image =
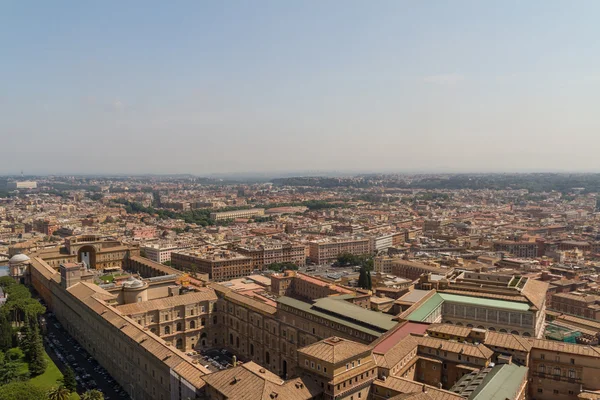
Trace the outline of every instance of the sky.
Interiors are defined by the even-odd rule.
[[[463,1],[258,0],[254,1],[50,1],[6,0],[0,2],[0,174],[63,174],[124,173],[192,174],[315,171],[382,172],[471,172],[566,171],[599,172],[600,128],[600,2],[595,0]]]

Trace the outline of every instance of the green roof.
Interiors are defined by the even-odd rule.
[[[377,337],[395,326],[397,322],[392,320],[393,316],[369,310],[363,308],[342,300],[336,300],[332,298],[324,298],[316,300],[314,304],[307,303],[302,301],[285,296],[277,298],[278,303],[300,310],[313,315],[364,333]]]
[[[461,303],[470,305],[487,307],[505,309],[517,311],[528,311],[531,306],[527,303],[486,298],[443,293],[438,293],[446,301],[457,303]]]
[[[505,364],[501,366],[497,366],[485,377],[483,381],[473,393],[469,397],[470,400],[502,400],[514,398],[523,383],[529,368],[522,366],[518,366],[514,364]]]
[[[429,315],[433,312],[442,304],[444,300],[439,293],[435,293],[432,297],[427,300],[406,318],[410,321],[414,321],[418,322],[425,321]]]
[[[516,311],[525,311],[529,310],[529,304],[525,303],[501,300],[443,293],[438,292],[420,306],[406,318],[411,321],[425,321],[429,315],[437,309],[443,302],[447,301],[453,303],[459,303],[468,305],[511,310]]]

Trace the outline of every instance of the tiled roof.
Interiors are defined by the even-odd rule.
[[[444,390],[403,378],[394,376],[388,376],[385,381],[377,379],[372,383],[376,386],[389,389],[398,392],[406,394],[419,393],[423,393],[424,391],[434,400],[466,400],[461,396],[449,391]]]
[[[334,364],[347,360],[369,351],[371,347],[366,345],[352,341],[336,337],[331,337],[304,347],[298,350],[298,353],[325,361]]]
[[[198,292],[194,292],[181,295],[168,297],[141,302],[122,305],[116,307],[120,312],[126,315],[134,315],[139,313],[143,313],[156,310],[160,310],[183,305],[188,305],[205,301],[216,301],[217,297],[214,291],[210,288],[203,288]]]
[[[298,378],[286,382],[273,373],[252,362],[248,362],[240,366],[211,374],[207,375],[203,378],[207,384],[229,399],[244,400],[260,400],[262,399],[271,400],[275,398],[283,400],[299,400],[310,399],[321,393],[321,389],[317,388],[314,381]]]
[[[495,353],[490,349],[482,344],[459,343],[431,337],[417,337],[418,344],[421,346],[438,350],[452,352],[480,358],[488,359]]]
[[[538,339],[534,339],[532,342],[532,349],[539,350],[545,350],[578,355],[596,357],[600,357],[600,348],[590,346],[574,344],[570,344],[562,342],[548,340]]]

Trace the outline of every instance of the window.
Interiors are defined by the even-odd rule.
[[[323,367],[323,372],[326,373],[327,372],[327,368],[325,367]]]
[[[561,371],[560,368],[554,368],[554,375],[560,376],[561,375]]]
[[[538,370],[539,373],[544,374],[545,372],[545,367],[542,363],[542,365],[539,365]]]
[[[190,310],[190,314],[192,317],[195,313],[195,310],[193,309]]]
[[[182,325],[179,321],[176,325],[176,330],[178,331],[182,331]]]
[[[315,367],[315,363],[313,362],[311,362],[311,368],[314,369]]]
[[[190,329],[195,329],[196,326],[195,321],[190,321]]]
[[[321,369],[321,365],[319,364],[317,364],[317,370],[320,371]]]
[[[569,378],[574,379],[576,378],[576,374],[575,370],[571,369],[570,369],[568,373],[569,374]]]
[[[540,359],[545,360],[545,354],[541,354],[540,357]]]
[[[538,388],[537,391],[539,393],[543,393],[543,389],[542,388]]]
[[[305,365],[308,366],[309,366],[309,361],[307,360],[305,360]]]
[[[206,322],[205,318],[201,318],[201,326],[205,326]]]
[[[554,389],[553,392],[555,394],[559,394],[559,391],[556,389]]]
[[[571,358],[570,360],[570,364],[574,365],[575,363],[575,359]]]
[[[164,329],[164,334],[168,335],[169,333],[170,335],[170,327],[168,326],[167,325]]]

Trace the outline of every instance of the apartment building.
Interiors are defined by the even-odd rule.
[[[332,263],[342,254],[347,253],[355,255],[362,255],[369,254],[371,247],[369,238],[356,238],[333,237],[309,242],[309,258],[313,263],[320,264]]]
[[[210,218],[215,221],[232,220],[238,218],[250,218],[256,216],[261,216],[265,214],[265,210],[261,208],[254,208],[252,209],[248,209],[231,211],[217,212],[210,213]]]
[[[300,267],[306,265],[305,246],[298,243],[283,242],[272,240],[255,240],[236,247],[236,251],[243,255],[251,258],[253,268],[261,270],[265,269],[269,265],[275,263],[293,263]]]
[[[185,245],[181,244],[167,243],[162,244],[148,244],[141,246],[140,250],[143,251],[145,257],[151,260],[162,264],[163,263],[171,260],[171,256],[172,252],[187,249],[193,247],[191,244]]]
[[[493,243],[493,251],[498,252],[504,252],[512,254],[516,257],[523,258],[530,258],[541,257],[544,253],[544,248],[543,243],[539,242],[519,241],[499,241]]]
[[[552,295],[552,309],[561,312],[586,318],[594,320],[600,320],[600,296],[596,295],[577,292],[572,292],[570,293],[556,293]]]
[[[243,277],[251,274],[253,270],[252,259],[249,257],[233,251],[217,248],[210,246],[194,249],[173,251],[171,254],[171,261],[173,267],[183,271],[188,271],[192,273],[203,273],[208,274],[210,279],[216,282]]]

